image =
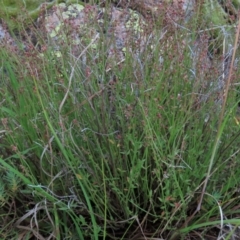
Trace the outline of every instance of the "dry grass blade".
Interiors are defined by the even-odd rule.
[[[33,229],[31,228],[33,227],[28,227],[19,225],[18,228],[21,229],[25,230],[29,232],[32,232],[37,239],[41,240],[45,240],[47,239],[43,237],[43,236]]]

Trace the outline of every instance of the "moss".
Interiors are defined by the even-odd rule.
[[[229,52],[232,47],[234,44],[234,37],[233,39],[235,29],[234,25],[230,20],[230,16],[228,12],[224,8],[222,4],[217,0],[211,0],[205,1],[205,2],[203,6],[203,10],[205,25],[209,30],[210,41],[209,42],[209,50],[212,54],[213,53],[215,52],[219,54],[223,54],[223,48],[223,44],[225,44],[226,49],[224,49],[225,52]],[[238,0],[237,0],[233,2],[239,6],[240,1]]]
[[[232,0],[233,5],[237,8],[239,8],[240,6],[240,0]]]
[[[2,19],[6,22],[11,30],[15,29],[19,29],[19,27],[22,27],[22,23],[25,25],[38,18],[41,8],[43,5],[43,3],[46,8],[49,8],[58,3],[64,2],[68,4],[73,3],[81,3],[81,1],[75,0],[16,0],[0,0],[0,15]]]
[[[209,19],[207,20],[216,26],[221,26],[227,24],[227,14],[217,0],[211,0],[213,1],[208,1],[204,3],[204,15],[205,19]]]

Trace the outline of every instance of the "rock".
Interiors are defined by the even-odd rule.
[[[11,51],[12,52],[16,52],[17,50],[17,43],[16,45],[15,41],[10,34],[7,28],[4,24],[0,23],[0,47],[4,47]]]
[[[130,1],[126,0],[122,0],[120,1],[116,1],[118,2],[118,6],[120,6],[123,8],[130,8],[137,11],[147,18],[152,18],[152,16],[155,20],[161,15],[169,13],[174,9],[178,11],[178,15],[182,13],[184,16],[185,20],[188,20],[191,15],[192,15],[195,4],[195,0],[180,0],[182,1],[176,0],[172,1],[166,0],[163,1],[159,0],[132,0]],[[175,16],[170,16],[173,17]]]
[[[106,11],[105,9],[95,5],[88,5],[84,6],[79,4],[75,4],[67,5],[63,3],[55,6],[48,12],[46,16],[43,16],[38,19],[38,25],[42,32],[45,32],[45,39],[49,39],[49,44],[53,46],[56,51],[61,51],[60,45],[61,46],[65,44],[71,45],[71,54],[77,58],[87,48],[93,57],[92,61],[96,61],[100,58],[99,51],[94,51],[100,48],[101,46],[106,49],[104,53],[108,59],[106,69],[107,70],[121,63],[124,59],[126,48],[131,52],[136,52],[140,53],[145,48],[147,29],[147,24],[143,17],[137,12],[130,9],[121,9],[113,6]]]
[[[107,71],[119,65],[124,61],[126,53],[135,55],[134,60],[139,61],[141,55],[147,48],[150,56],[153,41],[160,40],[167,31],[171,42],[171,34],[172,28],[169,32],[169,26],[177,29],[183,27],[185,22],[189,20],[195,6],[195,0],[185,0],[179,1],[175,0],[171,3],[167,0],[163,1],[157,0],[129,0],[114,1],[116,5],[109,6],[107,10],[104,8],[96,5],[70,4],[62,3],[52,5],[57,0],[49,1],[44,10],[43,1],[40,1],[33,6],[27,4],[26,8],[29,13],[42,11],[37,20],[38,30],[43,36],[48,47],[53,48],[56,54],[60,56],[63,50],[62,46],[70,46],[71,50],[71,54],[76,59],[81,55],[82,61],[86,66],[88,61],[87,54],[89,57],[89,61],[101,61],[99,54],[104,55],[107,62],[105,65]],[[0,30],[0,39],[9,39],[6,41],[11,46],[15,46],[14,42],[10,35],[6,33],[6,29]],[[159,30],[154,29],[152,20],[157,21],[161,15],[162,20]],[[47,9],[50,5],[54,6],[50,9]],[[95,49],[104,49],[100,52]],[[171,49],[171,43],[167,44]],[[162,58],[158,61],[162,62]],[[40,7],[43,7],[41,11]]]

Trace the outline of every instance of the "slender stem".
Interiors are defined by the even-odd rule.
[[[210,176],[214,160],[216,152],[218,148],[219,142],[221,137],[222,129],[222,124],[224,116],[226,104],[227,99],[230,85],[232,72],[233,70],[234,62],[237,48],[240,30],[240,20],[238,22],[238,26],[237,31],[235,36],[235,40],[233,52],[227,81],[226,86],[225,90],[224,88],[223,99],[223,103],[219,121],[217,134],[211,157],[208,169],[207,175],[204,181],[205,181],[203,187],[198,205],[196,211],[196,212],[200,211],[203,199]],[[240,19],[239,16],[238,15],[238,19]]]

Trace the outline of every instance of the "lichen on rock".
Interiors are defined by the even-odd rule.
[[[63,43],[67,43],[71,45],[72,55],[77,57],[90,43],[89,51],[94,52],[98,45],[104,45],[108,47],[105,53],[108,60],[108,67],[106,68],[112,67],[120,62],[124,59],[124,49],[129,47],[132,48],[137,45],[141,48],[143,45],[145,30],[147,25],[143,17],[138,13],[130,9],[121,9],[113,6],[107,10],[96,5],[88,5],[84,6],[79,4],[72,4],[68,5],[64,3],[56,5],[44,16],[39,18],[38,21],[39,25],[44,28],[47,36],[46,36],[50,44],[54,46],[58,49]],[[92,60],[97,59],[99,53],[96,52]]]

